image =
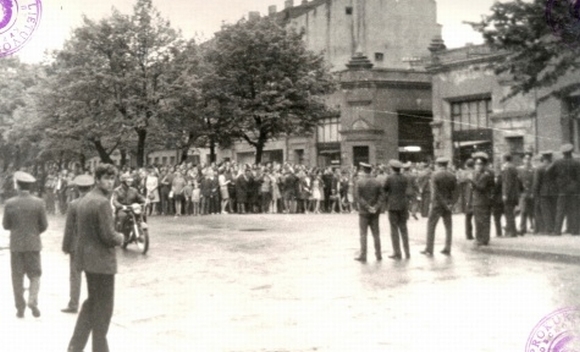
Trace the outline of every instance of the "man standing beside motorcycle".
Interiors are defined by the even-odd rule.
[[[126,173],[120,176],[121,185],[113,191],[112,201],[115,211],[116,226],[118,231],[122,231],[125,236],[125,240],[127,240],[127,234],[124,230],[124,225],[128,215],[124,212],[128,207],[135,203],[139,203],[142,207],[146,202],[146,198],[140,194],[138,190],[132,186],[134,180],[132,175]]]

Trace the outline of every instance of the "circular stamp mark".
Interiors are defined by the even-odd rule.
[[[13,54],[22,48],[30,39],[38,26],[42,12],[41,0],[0,0],[0,57],[7,56]]]
[[[529,336],[526,346],[525,352],[565,352],[580,351],[580,336],[579,332],[580,324],[580,308],[571,307],[558,310],[548,315],[537,324]]]
[[[568,45],[580,45],[580,0],[548,0],[546,3],[545,17],[548,24],[556,36],[560,37],[563,42]]]

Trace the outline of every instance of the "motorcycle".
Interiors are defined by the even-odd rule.
[[[148,226],[143,217],[144,206],[136,203],[126,207],[121,211],[127,212],[127,216],[125,222],[122,227],[122,232],[125,236],[125,240],[121,247],[125,250],[128,245],[134,243],[142,254],[146,254],[149,248],[149,239]]]

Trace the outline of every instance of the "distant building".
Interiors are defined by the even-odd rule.
[[[340,81],[340,90],[327,98],[329,106],[336,107],[339,111],[338,115],[325,117],[313,136],[291,137],[269,142],[265,148],[263,161],[283,161],[321,167],[358,165],[359,162],[386,163],[392,158],[416,161],[432,159],[433,152],[431,97],[431,79],[423,66],[429,62],[429,48],[434,38],[440,38],[441,27],[436,21],[436,3],[432,0],[324,0],[304,1],[298,6],[288,0],[283,10],[277,13],[275,5],[269,8],[269,16],[276,16],[285,24],[304,31],[306,47],[315,52],[322,52]],[[239,142],[230,150],[224,152],[232,159],[242,163],[254,163],[254,150],[247,143]],[[257,13],[251,13],[250,17],[255,18]]]

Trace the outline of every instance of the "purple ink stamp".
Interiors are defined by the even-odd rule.
[[[564,43],[568,45],[580,45],[580,0],[547,0],[545,14],[546,20],[555,35],[561,38]]]
[[[8,56],[16,52],[27,43],[38,26],[41,17],[42,9],[41,0],[0,0],[0,57]]]
[[[550,314],[543,319],[535,326],[528,339],[525,352],[576,352],[580,351],[580,309],[573,307],[558,310]]]

